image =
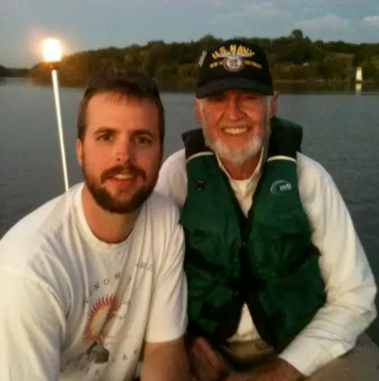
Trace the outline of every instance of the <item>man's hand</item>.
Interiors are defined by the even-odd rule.
[[[300,373],[297,369],[283,359],[277,358],[269,363],[265,364],[254,369],[250,371],[244,372],[236,372],[229,375],[224,381],[300,381],[305,379],[304,375]]]
[[[193,381],[222,381],[225,376],[225,365],[221,355],[214,350],[207,340],[201,337],[194,338],[188,347],[188,355],[191,373],[193,377]]]
[[[145,342],[145,346],[141,371],[141,381],[190,381],[190,376],[187,358],[185,348],[184,339],[183,337],[178,339],[166,342],[158,343],[153,343]]]

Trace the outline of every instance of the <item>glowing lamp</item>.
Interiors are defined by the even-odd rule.
[[[56,39],[51,38],[47,39],[43,42],[43,52],[44,60],[47,62],[57,62],[61,61],[62,55],[62,50],[60,42]]]

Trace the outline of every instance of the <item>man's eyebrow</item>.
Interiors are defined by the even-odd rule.
[[[104,133],[108,133],[115,132],[115,129],[110,127],[104,126],[100,126],[102,127],[98,127],[94,132],[94,134]]]
[[[158,135],[151,131],[151,129],[145,128],[142,128],[131,131],[131,135],[138,136],[145,135],[155,139]],[[109,133],[115,133],[118,131],[114,128],[105,126],[99,126],[92,134],[97,135]]]
[[[147,135],[153,137],[153,138],[156,137],[156,133],[155,135],[150,129],[145,129],[141,128],[143,129],[138,129],[133,131],[133,134],[136,135]]]

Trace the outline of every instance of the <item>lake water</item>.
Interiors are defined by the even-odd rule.
[[[332,175],[350,210],[357,230],[365,249],[377,279],[379,279],[379,92],[317,92],[319,93],[281,94],[279,102],[278,115],[292,120],[304,126],[303,152],[320,162]],[[63,189],[62,172],[52,89],[48,87],[36,87],[26,80],[7,80],[0,83],[0,238],[19,219],[46,201],[62,193]],[[166,109],[166,156],[182,147],[180,136],[183,131],[198,127],[193,117],[192,94],[163,94],[162,98]],[[76,112],[83,90],[64,88],[61,92],[61,101],[69,170],[70,184],[81,181],[81,175],[75,158],[76,122]],[[377,320],[370,331],[372,337],[379,345],[379,324]]]

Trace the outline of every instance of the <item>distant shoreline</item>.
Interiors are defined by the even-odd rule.
[[[325,92],[331,91],[346,92],[355,92],[359,91],[364,92],[375,92],[379,91],[379,84],[372,81],[364,81],[360,84],[356,84],[353,82],[340,81],[336,80],[335,81],[317,80],[313,81],[299,80],[281,80],[275,81],[274,79],[274,89],[283,94],[288,93]],[[23,77],[8,77],[6,78],[0,78],[0,86],[4,85],[8,81],[26,81],[36,87],[48,87],[52,85],[50,81],[37,81],[33,78]],[[167,88],[160,88],[160,92],[163,94],[194,94],[194,88],[183,89]],[[68,85],[60,82],[60,87],[63,89],[85,89],[85,84]]]

